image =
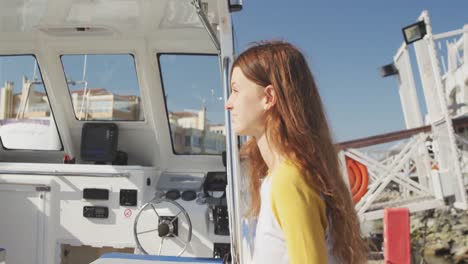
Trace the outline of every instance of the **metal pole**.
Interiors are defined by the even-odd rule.
[[[193,0],[192,3],[195,7],[198,15],[201,21],[201,22],[207,31],[213,43],[218,51],[219,53],[220,51],[220,43],[217,36],[210,23],[201,5],[201,4],[200,0]]]
[[[426,40],[429,48],[429,56],[435,81],[435,87],[438,97],[445,124],[445,128],[447,129],[448,143],[450,150],[450,158],[453,163],[453,171],[456,182],[454,182],[456,202],[455,201],[454,206],[464,210],[468,209],[467,199],[464,184],[463,177],[458,159],[456,143],[452,121],[448,113],[446,101],[443,89],[443,86],[439,68],[432,30],[428,13],[424,11],[421,16],[426,23],[427,31],[428,32]]]

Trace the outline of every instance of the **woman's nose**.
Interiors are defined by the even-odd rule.
[[[230,98],[229,98],[227,102],[225,104],[225,109],[229,111],[233,110],[232,109],[232,104]]]

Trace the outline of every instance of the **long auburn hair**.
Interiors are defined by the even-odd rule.
[[[257,84],[264,87],[272,85],[277,95],[277,103],[266,113],[265,132],[269,144],[285,158],[293,162],[302,172],[309,185],[319,189],[324,198],[327,207],[329,223],[329,238],[332,244],[332,254],[341,263],[367,263],[367,245],[361,236],[360,225],[350,193],[343,179],[337,154],[337,150],[333,144],[331,135],[320,96],[312,74],[304,56],[296,47],[289,43],[281,41],[268,41],[255,44],[237,57],[232,66],[231,72],[237,66],[247,78]],[[268,168],[261,155],[255,138],[251,138],[241,149],[241,159],[247,163],[251,203],[248,213],[249,217],[257,217],[260,209],[260,187],[262,178],[268,173]]]

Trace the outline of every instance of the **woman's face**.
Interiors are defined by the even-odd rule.
[[[264,87],[260,86],[246,78],[239,67],[234,67],[231,79],[231,94],[225,106],[227,110],[231,111],[231,119],[234,131],[237,135],[246,136],[257,136],[263,133],[264,128],[265,110],[265,94]]]

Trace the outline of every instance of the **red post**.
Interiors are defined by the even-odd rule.
[[[384,211],[384,248],[385,264],[411,264],[411,254],[410,231],[410,227],[409,208],[386,208]]]

